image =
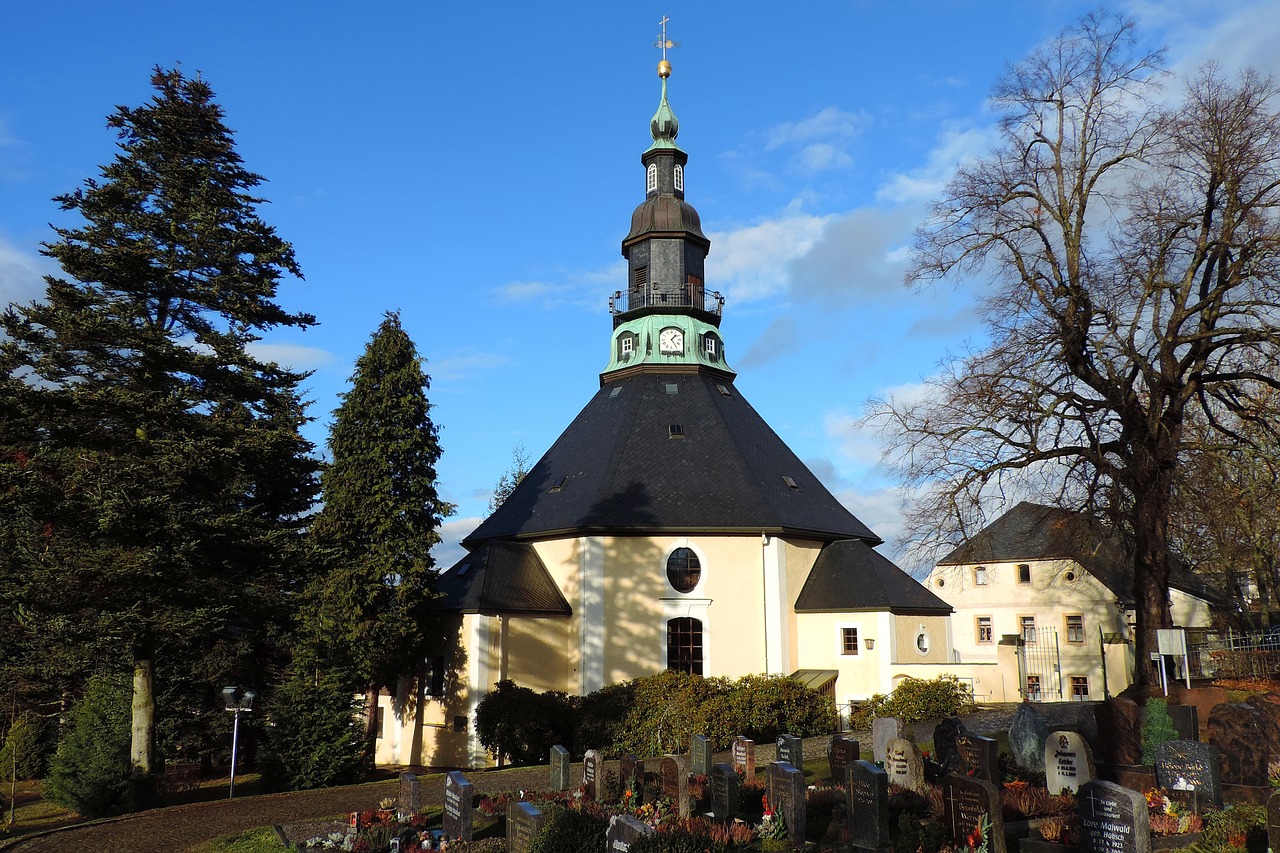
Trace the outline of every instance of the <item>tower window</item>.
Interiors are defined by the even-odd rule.
[[[609,396],[610,398],[614,398],[618,396],[622,390],[622,386],[614,386],[611,390]]]
[[[674,550],[667,559],[666,570],[668,581],[674,589],[681,593],[688,593],[695,589],[700,579],[701,569],[699,560],[695,552],[685,546]]]
[[[667,644],[668,670],[699,675],[703,675],[703,626],[700,620],[689,617],[671,619],[667,624]]]
[[[648,282],[648,273],[647,266],[639,266],[634,269],[632,273],[632,288],[638,290],[643,291],[647,288]]]
[[[647,181],[646,192],[652,192],[658,189],[658,171],[656,163],[650,163],[647,168]]]
[[[726,386],[722,384],[718,384],[717,387],[718,391],[722,396],[727,397],[731,396],[730,392]]]
[[[706,354],[713,359],[718,355],[718,343],[715,336],[708,334],[704,339],[704,345]]]
[[[619,338],[619,355],[622,360],[628,360],[634,351],[635,340],[631,335],[625,334]]]
[[[665,393],[669,395],[676,395],[678,392],[678,384],[674,383],[665,383]]]
[[[684,188],[683,167],[679,164],[674,165],[674,186],[675,190],[683,192]]]

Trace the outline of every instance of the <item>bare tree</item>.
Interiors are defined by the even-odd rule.
[[[1276,383],[1259,365],[1274,363],[1280,342],[1276,318],[1280,188],[1280,121],[1272,109],[1275,85],[1250,71],[1229,82],[1213,67],[1188,82],[1178,103],[1160,106],[1160,54],[1138,51],[1130,22],[1092,15],[1012,69],[995,90],[994,102],[1002,111],[1002,142],[987,158],[960,169],[917,236],[908,282],[916,285],[966,274],[986,274],[992,283],[981,305],[991,344],[950,360],[923,402],[871,401],[869,415],[888,439],[888,456],[912,494],[909,523],[917,541],[937,545],[984,522],[984,511],[1030,495],[1100,515],[1130,537],[1134,549],[1138,660],[1155,648],[1155,630],[1169,625],[1170,500],[1185,456],[1187,414],[1196,410],[1211,431],[1231,431],[1218,412],[1253,418],[1258,390]],[[1145,684],[1152,673],[1141,666],[1136,679]]]
[[[489,502],[489,514],[492,515],[511,495],[527,474],[530,469],[532,460],[523,443],[519,442],[513,447],[511,465],[505,470],[495,485],[494,490]]]

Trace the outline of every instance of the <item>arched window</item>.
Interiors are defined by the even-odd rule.
[[[683,192],[684,188],[683,167],[679,164],[674,165],[674,186],[675,190]]]
[[[656,163],[650,163],[647,168],[647,192],[655,191],[658,186],[658,171]]]
[[[697,556],[690,548],[681,547],[674,550],[668,558],[666,568],[667,578],[672,587],[680,593],[689,593],[695,589],[700,579],[701,567]]]
[[[703,626],[700,620],[688,616],[669,620],[667,624],[667,644],[668,670],[699,675],[703,675]]]

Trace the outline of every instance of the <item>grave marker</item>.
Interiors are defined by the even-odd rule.
[[[1081,785],[1095,778],[1096,770],[1091,749],[1082,736],[1077,733],[1068,731],[1055,731],[1047,738],[1044,748],[1044,763],[1046,775],[1046,787],[1051,794],[1058,794],[1065,790],[1075,793]]]
[[[802,770],[804,765],[802,742],[800,738],[787,734],[782,734],[777,737],[775,744],[775,761],[784,762]]]
[[[630,815],[614,815],[610,817],[606,838],[606,853],[628,853],[632,845],[641,838],[655,834],[654,828]]]
[[[1029,770],[1045,770],[1046,750],[1045,745],[1049,734],[1046,724],[1032,704],[1024,702],[1017,707],[1008,734],[1010,750],[1019,766]]]
[[[644,763],[634,753],[629,753],[620,760],[619,780],[624,790],[630,789],[633,795],[632,800],[633,805],[639,805],[643,804],[645,773]]]
[[[835,734],[831,739],[828,748],[828,759],[831,784],[842,784],[845,779],[846,768],[860,759],[860,746],[858,741]]]
[[[755,779],[755,745],[753,740],[740,736],[733,741],[732,748],[732,761],[736,772],[743,773],[745,783],[752,783]]]
[[[1110,782],[1094,779],[1080,786],[1077,798],[1079,813],[1080,836],[1079,843],[1082,853],[1151,853],[1151,838],[1147,803],[1143,794]]]
[[[985,839],[989,853],[1007,853],[1003,827],[1002,813],[998,790],[991,782],[950,772],[943,780],[944,821],[951,839],[962,844],[980,827],[981,819],[986,816],[989,826]]]
[[[889,739],[886,749],[885,769],[890,783],[902,788],[920,793],[925,791],[925,778],[923,756],[915,744],[903,738]]]
[[[473,786],[460,771],[451,771],[446,777],[443,810],[442,829],[450,839],[468,842],[472,840],[473,813]]]
[[[846,767],[846,798],[848,813],[849,841],[855,846],[862,848],[883,848],[889,845],[888,835],[890,820],[888,806],[888,776],[884,770],[865,760],[856,760]]]
[[[554,745],[550,752],[551,778],[550,786],[552,790],[560,791],[570,789],[570,758],[568,750],[563,745]]]
[[[873,718],[872,726],[873,760],[884,765],[887,761],[887,747],[890,740],[905,737],[905,729],[902,719],[895,717]]]
[[[935,728],[933,741],[934,745],[934,757],[938,764],[942,765],[947,771],[964,773],[967,768],[965,763],[958,753],[957,740],[961,735],[969,733],[966,727],[958,717],[949,717],[943,719]]]
[[[583,769],[583,784],[585,796],[592,800],[597,800],[602,760],[600,753],[595,750],[589,750],[584,754]]]
[[[1178,739],[1189,741],[1200,741],[1198,718],[1198,708],[1193,705],[1183,705],[1169,704],[1167,708],[1175,730],[1178,734]]]
[[[1167,789],[1172,796],[1176,792],[1183,792],[1187,795],[1194,795],[1193,807],[1206,803],[1220,809],[1223,804],[1220,777],[1220,760],[1218,751],[1214,746],[1196,741],[1176,740],[1158,744],[1155,750],[1155,769],[1157,786]]]
[[[804,847],[806,829],[807,787],[803,772],[788,763],[776,761],[770,764],[766,776],[767,795],[769,804],[775,814],[782,817],[786,827],[788,840],[796,849]]]
[[[688,784],[689,768],[688,761],[684,756],[669,754],[662,759],[661,774],[663,795],[669,797],[677,804],[679,817],[688,817],[690,813],[689,792]]]
[[[711,796],[711,816],[718,820],[730,820],[738,815],[740,808],[738,775],[731,764],[715,764],[709,777]]]
[[[956,738],[955,749],[961,763],[959,768],[950,768],[955,772],[973,776],[991,782],[997,782],[1000,778],[998,767],[998,742],[994,739],[967,732]]]
[[[399,815],[410,816],[418,814],[423,810],[423,803],[421,782],[416,775],[410,772],[400,773],[397,803]]]
[[[691,739],[690,752],[691,772],[696,776],[709,776],[713,764],[711,742],[705,735],[693,735]]]
[[[545,815],[529,802],[509,802],[507,812],[507,853],[527,853],[531,847],[533,839],[541,830],[545,821]]]

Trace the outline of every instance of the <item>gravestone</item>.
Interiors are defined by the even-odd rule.
[[[1048,736],[1048,729],[1043,719],[1032,704],[1024,702],[1016,708],[1008,734],[1010,749],[1018,765],[1026,769],[1037,771],[1045,769],[1046,752],[1045,743]]]
[[[442,829],[450,839],[468,842],[472,840],[473,813],[473,786],[460,771],[451,771],[446,777],[443,810]]]
[[[632,804],[637,806],[643,804],[644,783],[645,770],[644,763],[634,753],[629,753],[620,760],[619,780],[624,789],[632,791]]]
[[[935,728],[933,741],[934,745],[934,759],[949,772],[963,772],[967,769],[965,763],[959,754],[956,742],[960,736],[969,733],[963,722],[958,717],[949,717],[943,719]]]
[[[1079,845],[1083,853],[1151,853],[1151,840],[1148,808],[1144,794],[1113,783],[1095,779],[1081,785],[1077,796],[1080,834]]]
[[[1046,740],[1043,759],[1046,777],[1046,787],[1051,794],[1060,794],[1064,788],[1074,794],[1081,785],[1095,778],[1096,771],[1090,747],[1079,733],[1067,731],[1054,731]]]
[[[971,733],[965,733],[956,738],[955,749],[961,763],[960,767],[947,769],[991,782],[996,782],[1000,780],[998,765],[998,742],[994,739]]]
[[[1169,704],[1167,708],[1174,728],[1178,735],[1178,739],[1189,741],[1199,741],[1200,737],[1197,706],[1191,705],[1179,705]]]
[[[802,770],[804,765],[802,742],[800,738],[787,734],[777,736],[776,742],[775,761],[788,763],[797,768]]]
[[[714,765],[709,776],[711,796],[711,816],[718,820],[730,820],[737,816],[740,810],[738,775],[731,764],[722,763]]]
[[[423,802],[421,782],[416,775],[410,772],[400,773],[398,796],[398,814],[405,816],[419,815],[423,808]]]
[[[1214,707],[1208,716],[1207,729],[1208,742],[1219,749],[1221,781],[1231,784],[1258,786],[1268,786],[1268,765],[1273,755],[1269,746],[1270,728],[1265,717],[1254,706],[1244,703],[1223,703]]]
[[[585,796],[592,800],[597,800],[602,766],[601,754],[595,750],[589,750],[584,754],[583,769],[583,784]]]
[[[888,805],[888,776],[884,770],[865,760],[856,760],[846,767],[846,801],[848,813],[849,840],[854,846],[862,848],[887,848],[890,821]]]
[[[606,853],[627,853],[635,842],[641,838],[655,834],[654,828],[630,815],[614,815],[610,817],[606,838]]]
[[[887,761],[887,745],[890,740],[905,737],[905,727],[902,720],[896,717],[874,718],[872,724],[873,761],[884,765]]]
[[[688,817],[690,813],[689,791],[688,784],[689,768],[688,761],[684,756],[669,754],[662,759],[661,776],[663,795],[670,798],[678,806],[678,813],[680,817]]]
[[[755,781],[755,745],[753,740],[740,736],[735,738],[732,745],[732,760],[735,771],[743,774],[745,782],[749,784]]]
[[[919,793],[925,792],[925,777],[922,753],[914,743],[904,738],[894,738],[889,741],[886,747],[886,755],[885,768],[889,782],[896,786]]]
[[[712,753],[711,742],[706,736],[693,734],[690,745],[690,754],[691,772],[696,776],[708,776],[712,766]]]
[[[1142,711],[1133,700],[1123,697],[1115,697],[1094,706],[1098,729],[1099,744],[1102,756],[1109,762],[1116,764],[1138,765],[1142,763],[1141,726]]]
[[[1272,851],[1280,851],[1280,790],[1269,797],[1266,804],[1266,817],[1269,846]]]
[[[545,821],[545,815],[531,803],[513,801],[508,804],[507,815],[506,853],[526,853],[530,850],[534,838],[541,830]]]
[[[988,853],[1007,853],[1003,825],[1002,813],[998,789],[989,781],[949,772],[943,781],[944,823],[951,839],[962,844],[978,829],[983,815],[988,819],[989,828],[984,840],[987,844]]]
[[[550,752],[551,777],[550,788],[556,791],[568,790],[570,786],[570,758],[568,750],[563,745],[554,745]]]
[[[804,846],[806,829],[807,787],[803,772],[789,763],[775,761],[770,764],[766,776],[767,795],[770,808],[785,821],[788,840],[798,850]]]
[[[1184,798],[1194,793],[1194,799],[1189,800],[1193,806],[1211,805],[1220,809],[1223,804],[1220,777],[1220,761],[1217,749],[1213,746],[1196,741],[1170,741],[1156,745],[1155,752],[1155,769],[1157,786],[1168,790],[1171,797],[1181,791]]]
[[[845,779],[846,768],[860,759],[860,746],[858,741],[837,735],[833,735],[828,748],[828,758],[831,784],[841,784]]]

